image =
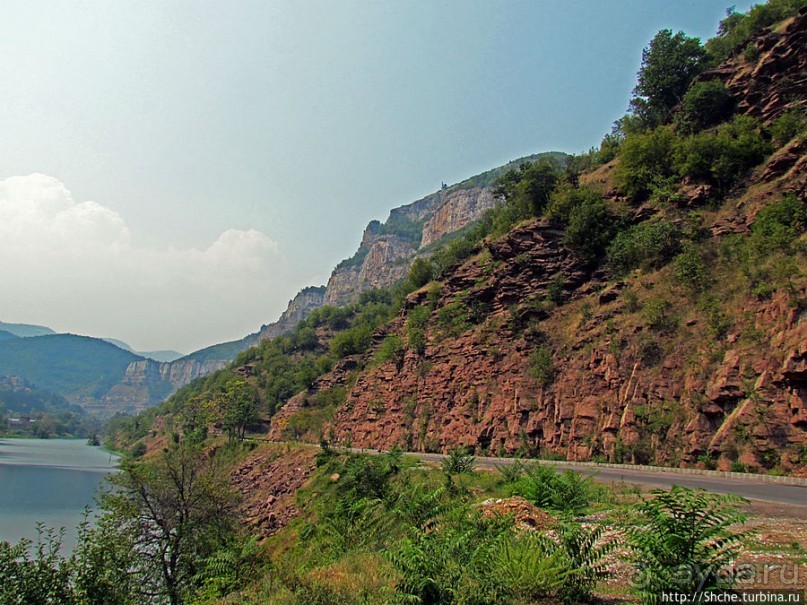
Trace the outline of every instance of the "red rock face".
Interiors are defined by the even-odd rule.
[[[737,109],[763,121],[767,124],[792,107],[805,105],[807,94],[807,81],[804,76],[807,71],[807,11],[803,11],[781,32],[768,32],[757,35],[750,43],[755,45],[759,52],[759,59],[752,63],[747,62],[741,53],[714,69],[706,72],[699,77],[704,80],[717,79],[722,81],[730,93],[738,102]]]
[[[560,234],[544,223],[532,222],[487,247],[477,260],[459,268],[444,283],[427,329],[427,344],[422,355],[409,348],[401,363],[369,364],[372,352],[330,424],[322,431],[338,442],[367,448],[442,451],[465,445],[479,454],[503,455],[553,453],[571,460],[597,459],[622,462],[691,465],[712,461],[727,469],[733,459],[760,469],[780,465],[794,470],[803,467],[803,448],[807,448],[807,324],[792,306],[792,297],[780,293],[769,301],[757,301],[748,314],[756,319],[755,330],[773,337],[762,346],[731,346],[737,335],[729,335],[726,354],[707,372],[692,362],[693,344],[707,327],[697,318],[672,335],[654,334],[647,326],[618,322],[624,306],[622,282],[608,288],[560,242]],[[543,321],[552,307],[545,302],[554,284],[559,284],[566,304],[552,313],[562,315],[570,302],[589,295],[598,305],[564,343],[552,342],[557,323]],[[306,392],[293,398],[274,419],[271,437],[281,439],[288,419],[307,406],[313,393],[349,383],[347,377],[360,360],[347,360]],[[405,314],[414,307],[429,304],[427,291],[412,293],[400,318],[384,329],[406,337]],[[536,349],[551,349],[554,372],[551,381],[539,381],[534,370]],[[446,322],[443,309],[465,309],[460,327]],[[654,352],[657,341],[665,353],[660,360]]]

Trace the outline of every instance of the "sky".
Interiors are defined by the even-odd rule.
[[[138,350],[173,349],[184,352],[243,336],[276,319],[299,288],[325,283],[337,261],[354,253],[366,223],[435,190],[524,155],[550,150],[581,152],[596,144],[626,109],[644,48],[659,29],[667,28],[708,39],[732,0],[156,0],[4,0],[0,7],[0,297],[0,321],[46,325],[59,331],[122,339]]]

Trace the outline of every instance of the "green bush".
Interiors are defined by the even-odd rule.
[[[596,492],[592,477],[587,477],[569,470],[559,473],[552,467],[539,464],[524,466],[524,473],[507,488],[511,495],[522,496],[542,508],[574,514],[579,514],[585,511],[593,499]]]
[[[721,191],[726,191],[750,169],[760,163],[771,151],[771,146],[764,138],[757,123],[748,116],[736,116],[732,122],[720,125],[716,130],[701,133],[684,139],[677,146],[675,157],[675,164],[681,176],[714,182]]]
[[[690,594],[731,587],[731,574],[722,573],[724,568],[735,560],[742,542],[742,536],[732,532],[732,526],[745,521],[745,516],[738,509],[738,505],[745,501],[735,496],[722,496],[708,493],[702,490],[692,490],[675,485],[670,491],[653,490],[653,499],[645,500],[639,509],[645,523],[631,528],[629,537],[636,559],[638,574],[635,586],[644,603],[661,603],[661,592],[673,590]]]
[[[612,272],[618,275],[622,275],[636,268],[648,269],[663,266],[673,258],[679,251],[681,246],[682,234],[680,228],[664,220],[653,220],[637,224],[617,235],[608,247],[607,252],[608,264]]]
[[[794,108],[785,112],[770,124],[769,131],[774,142],[778,148],[784,145],[804,130],[807,125],[807,119],[805,116],[804,111],[798,108]]]
[[[665,332],[674,329],[677,325],[677,319],[670,311],[671,306],[669,302],[660,298],[655,298],[647,301],[644,306],[642,314],[649,328],[661,332]]]
[[[330,344],[330,352],[338,359],[351,355],[360,354],[367,350],[372,340],[373,326],[369,324],[359,324],[335,335]]]
[[[798,14],[801,9],[807,5],[806,0],[768,0],[767,2],[753,5],[747,13],[743,14],[729,10],[725,19],[721,21],[717,35],[706,43],[706,48],[713,63],[717,64],[725,60],[733,53],[744,47],[752,35],[774,24],[787,18]]]
[[[745,47],[743,51],[743,56],[746,61],[750,63],[756,62],[760,56],[760,52],[757,46],[753,42],[749,42]]]
[[[654,188],[677,175],[672,160],[678,141],[674,132],[669,127],[662,127],[648,132],[635,133],[626,137],[622,144],[618,163],[614,171],[615,183],[622,193],[635,200],[645,199]]]
[[[768,204],[758,212],[752,225],[750,243],[756,249],[762,251],[772,251],[793,252],[799,237],[807,227],[807,202],[798,199],[796,195],[791,194],[783,197],[780,201]]]
[[[547,345],[543,344],[534,350],[530,357],[528,371],[528,375],[535,379],[540,386],[545,386],[551,383],[554,377],[555,372],[553,355],[551,350]]]
[[[683,98],[680,112],[677,117],[677,121],[680,127],[692,132],[696,132],[715,125],[727,119],[733,111],[734,102],[723,84],[718,80],[713,80],[706,82],[698,82],[692,85]]]
[[[674,35],[670,29],[663,29],[656,35],[642,54],[642,64],[638,74],[638,82],[634,90],[635,97],[631,100],[631,111],[650,127],[667,122],[672,110],[679,104],[693,79],[697,75],[706,67],[706,52],[698,38],[690,38],[680,31]]]
[[[614,228],[614,221],[608,212],[602,198],[594,200],[589,199],[572,207],[569,212],[568,224],[564,236],[564,242],[579,254],[584,261],[593,261],[601,257],[612,239]]]
[[[389,335],[382,342],[375,356],[375,363],[393,362],[397,365],[402,363],[406,347],[402,338],[397,335]]]
[[[467,330],[472,324],[468,305],[461,301],[455,301],[445,305],[437,311],[436,318],[436,324],[442,332],[443,336],[452,337],[458,336]]]
[[[414,350],[420,355],[424,354],[426,342],[425,332],[429,317],[431,313],[429,308],[424,306],[418,306],[409,310],[407,317],[406,329],[407,341],[408,346]]]
[[[470,473],[474,470],[476,462],[474,457],[468,453],[467,449],[463,447],[458,447],[449,451],[442,462],[442,469],[445,474],[449,475],[453,474]]]
[[[575,207],[596,203],[602,201],[602,195],[595,191],[587,187],[579,187],[569,182],[564,181],[558,184],[551,194],[545,213],[546,218],[565,227],[569,222],[570,214]]]
[[[693,244],[687,244],[682,251],[673,259],[674,271],[675,276],[678,282],[686,286],[695,292],[701,292],[708,284],[708,272],[702,256],[698,249]]]
[[[423,258],[415,259],[410,268],[407,279],[412,289],[417,289],[429,283],[433,278],[433,267],[431,262]]]

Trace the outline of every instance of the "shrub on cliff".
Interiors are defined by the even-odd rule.
[[[618,234],[607,248],[607,262],[612,272],[619,276],[637,268],[656,268],[662,266],[668,262],[679,252],[682,238],[681,230],[673,224],[663,220],[656,220],[640,223]]]
[[[802,109],[798,108],[794,108],[784,113],[771,123],[769,130],[774,143],[779,147],[787,143],[800,132],[804,131],[807,126],[807,117]]]
[[[677,175],[672,159],[677,145],[677,137],[669,127],[663,127],[647,132],[631,134],[623,142],[619,156],[619,162],[614,171],[614,178],[618,188],[626,195],[635,200],[644,199],[657,187]]]
[[[728,118],[733,110],[734,102],[723,84],[718,79],[706,82],[697,82],[684,94],[680,112],[675,119],[679,128],[693,133],[718,124]]]
[[[734,12],[733,7],[727,11],[727,17],[720,22],[717,35],[706,43],[706,48],[713,63],[720,63],[744,46],[750,37],[761,30],[787,18],[798,14],[801,9],[807,6],[807,0],[768,0],[768,2],[756,4],[745,14]]]
[[[675,164],[681,176],[697,180],[713,181],[721,191],[725,192],[750,169],[760,163],[771,151],[771,146],[763,137],[759,126],[754,119],[748,116],[736,116],[732,122],[720,125],[716,130],[701,133],[682,140],[677,146],[675,153]]]

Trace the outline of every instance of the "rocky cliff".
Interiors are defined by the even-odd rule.
[[[543,160],[559,162],[565,158],[564,154],[552,152],[522,158],[462,182],[440,190],[412,203],[393,209],[385,223],[372,221],[364,231],[359,249],[353,257],[342,261],[332,273],[326,288],[323,304],[341,306],[355,301],[361,292],[374,288],[388,287],[405,277],[412,262],[417,255],[428,254],[443,238],[462,229],[480,218],[499,201],[494,194],[493,189],[496,177],[524,162],[532,162]]]
[[[276,322],[262,326],[258,334],[258,340],[275,337],[286,333],[293,329],[296,324],[306,318],[315,309],[323,305],[325,294],[325,286],[320,286],[316,287],[312,286],[303,289],[289,302],[287,308]]]
[[[182,359],[172,362],[159,362],[149,359],[130,363],[126,369],[123,378],[105,393],[96,404],[89,406],[95,411],[113,413],[117,412],[130,413],[137,413],[150,406],[159,403],[175,391],[199,377],[208,375],[228,364],[228,360],[212,360],[198,361],[190,359]]]
[[[446,451],[463,444],[477,454],[560,456],[572,460],[593,460],[807,474],[807,284],[804,273],[804,212],[807,148],[803,129],[748,175],[721,201],[706,185],[681,182],[674,204],[627,206],[628,199],[611,195],[610,206],[628,225],[661,218],[690,236],[699,260],[700,286],[686,285],[686,266],[676,263],[638,269],[620,279],[584,261],[567,246],[563,231],[542,219],[520,225],[502,238],[483,241],[472,258],[441,279],[409,295],[398,318],[376,331],[368,353],[347,358],[289,401],[272,420],[271,438],[288,440],[295,419],[316,409],[319,393],[343,389],[345,402],[324,414],[320,435],[356,447]],[[736,100],[738,110],[768,123],[789,108],[805,105],[805,82],[807,11],[776,32],[765,32],[751,40],[761,52],[756,63],[738,56],[702,77],[722,79]],[[800,203],[793,247],[784,253],[768,240],[749,240],[762,210],[787,198]],[[469,202],[458,202],[454,209],[431,197],[423,221],[423,240],[432,221],[457,225],[471,214]],[[580,180],[608,192],[613,162]],[[423,347],[411,347],[414,325],[421,325]]]

